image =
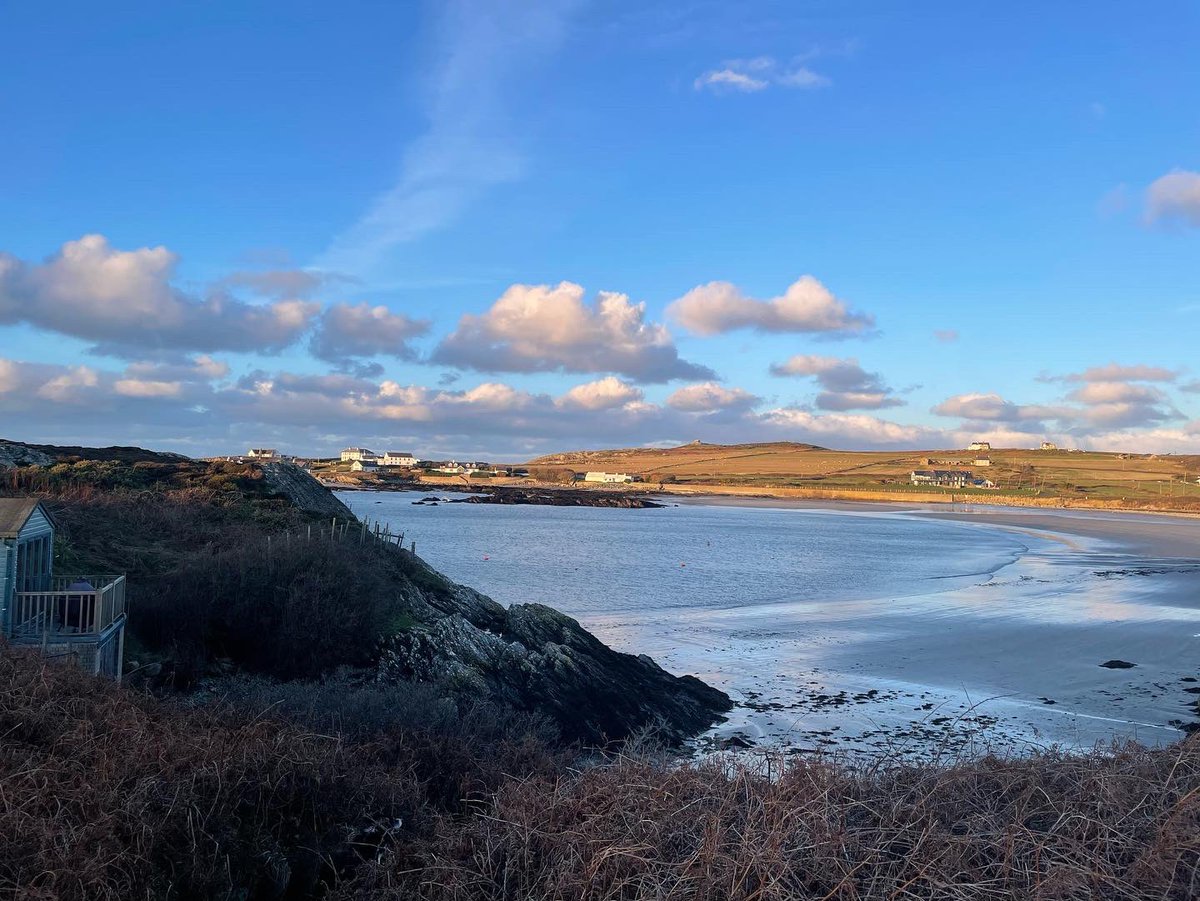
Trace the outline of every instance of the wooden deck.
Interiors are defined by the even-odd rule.
[[[10,639],[22,643],[60,643],[74,640],[95,641],[114,626],[122,623],[126,614],[126,584],[124,575],[82,575],[52,577],[49,591],[16,592],[10,626]]]

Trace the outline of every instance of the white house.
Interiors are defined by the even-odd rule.
[[[973,461],[973,465],[979,467],[988,467],[992,465],[992,462],[989,455],[979,455]]]
[[[1058,449],[1056,444],[1048,441],[1043,441],[1040,446],[1040,450],[1045,451],[1055,451]]]
[[[928,485],[959,488],[966,487],[973,483],[972,475],[969,471],[955,470],[915,470],[910,473],[910,482],[914,485]]]
[[[360,460],[354,460],[351,464],[351,471],[356,472],[375,472],[378,468],[377,463],[373,460]]]
[[[989,441],[974,441],[968,445],[968,450],[973,451],[991,451],[991,446]]]
[[[593,471],[586,473],[583,480],[586,482],[605,483],[630,483],[638,480],[635,476],[624,473],[613,473]]]
[[[378,459],[379,465],[386,467],[400,467],[411,468],[416,466],[418,461],[413,454],[405,452],[387,451]]]
[[[279,454],[276,448],[251,448],[246,455],[247,459],[268,460],[274,460],[279,459]]]
[[[377,461],[378,455],[369,449],[358,447],[351,447],[341,451],[341,462],[366,461]]]

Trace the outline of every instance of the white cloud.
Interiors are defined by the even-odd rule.
[[[547,371],[619,373],[640,382],[663,382],[675,379],[708,378],[712,371],[681,359],[668,331],[663,325],[645,322],[645,304],[634,304],[624,293],[600,292],[592,305],[584,302],[584,288],[566,281],[556,285],[512,285],[483,315],[463,315],[456,330],[439,344],[432,356],[432,362],[487,372],[524,372]]]
[[[372,306],[364,302],[356,305],[345,303],[334,304],[325,309],[320,318],[310,344],[310,350],[317,358],[347,366],[354,358],[386,355],[408,360],[415,359],[417,353],[408,343],[409,339],[428,333],[430,323],[395,313],[383,305]]]
[[[280,300],[260,305],[244,303],[219,292],[197,299],[172,285],[177,257],[163,246],[123,252],[112,247],[102,235],[93,234],[64,244],[59,253],[40,264],[28,263],[0,253],[0,323],[24,323],[98,343],[105,351],[124,356],[146,356],[158,351],[277,350],[292,344],[308,328],[319,307],[315,303],[298,300]]]
[[[833,82],[827,77],[817,73],[806,67],[800,66],[792,70],[785,72],[778,76],[777,81],[781,86],[808,89],[820,88],[830,86]]]
[[[743,60],[726,60],[721,66],[705,71],[693,81],[694,90],[710,90],[716,92],[732,92],[749,93],[762,91],[772,86],[796,89],[811,90],[830,86],[833,82],[827,77],[798,62],[789,67],[779,65],[774,58],[766,56]]]
[[[742,92],[754,92],[763,90],[769,87],[769,82],[728,68],[707,71],[697,78],[694,83],[694,87],[698,90],[708,87],[723,87]]]
[[[933,408],[933,412],[939,415],[980,421],[1012,423],[1021,422],[1034,422],[1049,418],[1060,418],[1065,412],[1059,408],[1037,405],[1023,405],[1014,403],[995,393],[967,393],[950,397]]]
[[[1092,367],[1080,372],[1066,374],[1056,378],[1069,382],[1115,382],[1138,381],[1158,381],[1167,382],[1174,381],[1178,375],[1177,371],[1162,367],[1139,364],[1133,365],[1125,365],[1111,363],[1101,366]]]
[[[776,376],[813,376],[824,390],[816,396],[816,406],[823,410],[842,411],[858,409],[879,409],[903,405],[903,401],[896,397],[878,373],[864,371],[857,360],[811,355],[796,355],[781,364],[772,364],[769,371]]]
[[[76,366],[69,368],[45,382],[37,390],[37,396],[60,404],[81,402],[92,388],[98,387],[99,377],[95,369],[85,366]]]
[[[1200,228],[1200,172],[1176,169],[1154,181],[1147,189],[1145,217],[1149,223],[1168,223],[1173,222]]]
[[[142,398],[169,398],[178,397],[182,394],[183,386],[182,382],[126,378],[117,380],[114,384],[116,393],[127,397]]]
[[[714,382],[705,382],[682,387],[668,397],[667,404],[677,410],[693,412],[711,412],[725,410],[746,410],[756,405],[760,398],[740,388],[728,388]]]
[[[848,448],[919,447],[935,447],[945,441],[945,432],[918,426],[903,425],[863,414],[831,413],[819,414],[793,407],[775,409],[764,414],[764,420],[778,430],[794,436],[793,440]]]
[[[609,376],[599,380],[575,386],[558,399],[559,406],[590,410],[605,410],[624,406],[630,403],[641,401],[644,396],[641,390],[613,376]]]
[[[806,274],[790,285],[784,294],[768,300],[757,300],[749,297],[730,282],[715,281],[694,288],[668,306],[668,314],[690,331],[699,335],[710,336],[744,328],[767,332],[817,333],[834,336],[845,336],[865,333],[873,327],[874,321],[871,316],[850,311],[847,306],[814,277]]]

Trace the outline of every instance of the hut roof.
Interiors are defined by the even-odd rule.
[[[41,502],[35,498],[0,498],[0,539],[18,538],[20,532]],[[43,513],[53,522],[52,518],[43,507]]]

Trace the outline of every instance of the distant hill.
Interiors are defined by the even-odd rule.
[[[530,465],[562,466],[614,459],[655,459],[661,462],[681,462],[687,460],[750,454],[780,454],[828,450],[819,446],[789,441],[729,445],[711,444],[696,440],[683,445],[667,448],[646,447],[564,452],[542,456],[529,461]]]
[[[575,451],[541,456],[528,464],[534,477],[562,481],[568,473],[592,470],[627,473],[677,490],[731,492],[814,491],[852,498],[870,499],[865,492],[888,492],[877,500],[922,500],[945,493],[943,488],[927,489],[909,484],[911,470],[929,468],[967,470],[984,485],[970,489],[982,499],[1041,502],[1060,497],[1074,505],[1186,511],[1200,510],[1200,456],[995,447],[983,453],[962,449],[867,451],[833,450],[805,443],[787,442],[723,445],[695,442],[675,447]]]

